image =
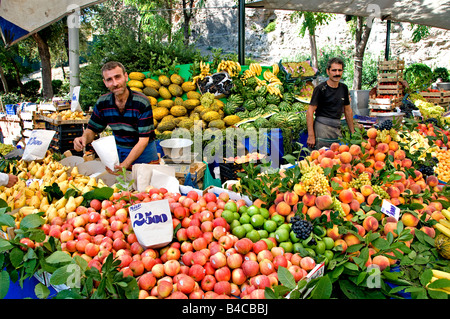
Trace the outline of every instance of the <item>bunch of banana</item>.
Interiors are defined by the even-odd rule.
[[[211,75],[210,70],[210,66],[209,64],[202,61],[200,61],[200,74],[197,75],[193,77],[192,81],[195,85],[199,80],[202,80],[207,76]]]
[[[271,94],[279,96],[281,99],[283,96],[279,87],[280,84],[278,83],[269,83],[267,86],[267,91]]]
[[[256,76],[260,76],[262,72],[262,68],[260,64],[258,63],[251,63],[249,66],[249,70],[251,70]]]
[[[445,218],[441,218],[438,223],[434,224],[433,228],[434,227],[440,231],[442,233],[448,237],[450,237],[450,211],[446,209],[442,209],[441,212],[443,214]]]
[[[430,283],[440,279],[445,279],[450,280],[450,273],[443,271],[435,269],[431,269],[433,274],[433,275],[429,283],[426,285],[427,289],[432,290],[444,292],[448,294],[450,294],[450,284],[448,287],[436,288],[432,288],[428,287]]]
[[[275,63],[275,64],[272,65],[272,73],[276,76],[279,72],[279,65]]]
[[[235,61],[229,60],[221,60],[217,68],[217,72],[225,71],[232,77],[239,75],[239,74],[241,71],[241,67],[239,63]]]
[[[264,79],[270,83],[277,84],[283,85],[282,84],[282,83],[276,75],[267,69],[263,74]]]

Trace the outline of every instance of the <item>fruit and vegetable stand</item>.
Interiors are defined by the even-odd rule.
[[[201,188],[180,184],[179,190],[169,191],[167,187],[149,185],[137,192],[127,171],[107,180],[100,174],[83,174],[83,162],[57,156],[54,149],[49,149],[42,159],[28,162],[20,158],[2,159],[2,171],[16,173],[20,180],[12,187],[0,186],[1,262],[0,298],[21,298],[10,294],[18,287],[40,278],[33,288],[35,297],[123,299],[295,299],[311,298],[366,299],[447,299],[450,291],[449,239],[450,235],[449,187],[450,149],[448,124],[443,107],[429,102],[418,93],[409,95],[410,102],[420,110],[422,118],[385,119],[368,128],[358,127],[353,135],[345,134],[340,143],[335,143],[328,149],[310,151],[300,146],[294,153],[293,143],[304,129],[307,104],[298,101],[278,77],[280,64],[262,68],[258,63],[243,67],[232,61],[222,61],[219,70],[211,70],[208,63],[180,67],[179,74],[150,75],[139,72],[130,72],[129,86],[147,95],[153,107],[157,136],[160,141],[177,136],[176,128],[181,128],[193,135],[195,130],[216,132],[216,139],[228,129],[255,130],[263,128],[278,128],[283,136],[283,164],[272,168],[268,155],[250,148],[244,156],[223,156],[223,163],[230,163],[233,180],[221,180],[218,185],[205,185]],[[218,99],[212,92],[200,93],[201,80],[220,72],[228,72],[234,85]],[[146,246],[140,227],[144,225],[163,224],[170,227],[168,244]],[[148,206],[165,204],[165,209],[141,214],[137,220],[135,212]]]

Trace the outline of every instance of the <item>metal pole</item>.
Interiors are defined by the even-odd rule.
[[[241,65],[245,65],[245,0],[239,0],[238,29],[238,61]]]
[[[387,20],[387,24],[386,39],[385,57],[386,62],[387,61],[389,60],[390,50],[390,34],[391,24],[391,20]]]
[[[67,22],[68,26],[69,57],[70,79],[70,96],[72,96],[73,88],[80,85],[80,80],[79,73],[80,75],[79,58],[79,38],[80,16],[80,8],[74,10],[74,12],[68,16]]]

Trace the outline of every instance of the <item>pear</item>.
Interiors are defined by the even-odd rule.
[[[61,219],[65,220],[67,216],[67,213],[64,207],[62,208],[57,210],[57,214]]]
[[[69,182],[66,180],[64,181],[60,183],[59,182],[59,187],[63,194],[65,194],[69,186]]]
[[[35,195],[31,197],[29,204],[29,206],[33,206],[35,208],[39,208],[41,203],[41,202],[37,195]]]
[[[65,211],[68,213],[75,211],[77,206],[75,200],[76,199],[72,196],[70,196],[65,206]]]
[[[57,181],[56,179],[57,183],[60,183],[67,180],[68,177],[67,172],[64,171],[57,179]]]
[[[75,201],[76,207],[80,206],[84,199],[84,197],[82,196],[77,196],[75,199]]]
[[[36,212],[40,211],[33,206],[25,206],[19,209],[19,215],[24,216],[24,217],[34,213],[38,213]]]
[[[79,175],[78,167],[76,165],[72,170],[70,174],[72,177],[77,177],[75,176]]]
[[[55,207],[57,210],[61,208],[64,208],[67,203],[68,200],[64,197],[62,197],[62,198],[58,200],[55,204]]]
[[[45,172],[44,167],[42,166],[40,166],[38,170],[34,176],[38,179],[40,179],[44,176]]]
[[[14,202],[14,209],[20,208],[26,205],[26,199],[27,199],[25,195],[26,194],[22,194],[19,199]]]
[[[95,178],[94,177],[90,177],[89,182],[86,184],[89,186],[97,186],[97,182]]]
[[[49,222],[51,223],[51,222],[54,218],[58,216],[58,212],[54,205],[53,204],[49,206],[46,212],[46,215]]]
[[[29,173],[33,176],[35,175],[39,168],[38,165],[33,165],[31,169],[29,167]]]
[[[4,200],[6,203],[8,198],[5,192],[1,192],[0,195],[0,199]]]

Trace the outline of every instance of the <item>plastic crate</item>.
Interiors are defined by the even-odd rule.
[[[6,114],[9,115],[17,115],[17,111],[18,105],[16,104],[6,104],[5,106]]]
[[[223,183],[229,180],[236,180],[238,177],[236,173],[242,169],[242,164],[228,163],[219,163],[219,166],[221,183]]]

